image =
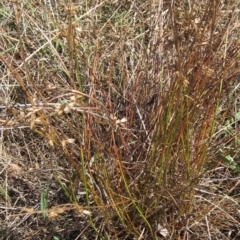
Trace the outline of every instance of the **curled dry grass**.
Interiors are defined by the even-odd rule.
[[[229,235],[227,231],[235,227],[234,234],[238,234],[238,224],[235,220],[235,201],[229,201],[230,192],[212,193],[213,182],[200,179],[209,179],[213,176],[225,178],[227,173],[217,168],[221,157],[225,158],[228,144],[223,143],[216,151],[221,139],[234,139],[228,134],[220,134],[232,107],[238,87],[236,81],[239,71],[239,47],[236,2],[228,3],[204,0],[193,3],[189,1],[141,1],[88,1],[84,3],[68,2],[5,2],[1,6],[1,75],[2,85],[1,92],[2,156],[7,153],[11,158],[2,162],[5,167],[2,173],[2,190],[6,210],[1,216],[5,221],[3,235],[13,229],[23,236],[49,236],[77,239],[91,238],[102,239],[156,239],[160,238],[179,239],[203,239]],[[31,215],[43,212],[43,226],[51,231],[35,233],[25,221],[14,223],[14,210],[21,207]],[[30,190],[35,190],[34,199],[19,203],[12,185],[19,177]],[[82,228],[75,222],[75,228],[72,232],[56,231],[58,224],[64,230],[64,220],[72,222],[72,216],[61,215],[72,210],[72,215],[76,213],[86,215],[77,219]],[[35,174],[35,178],[26,181],[28,172]],[[41,204],[32,209],[33,203],[41,200]],[[231,220],[226,228],[222,223],[226,219]],[[18,172],[11,170],[11,166],[19,167]],[[30,233],[19,230],[23,225]],[[225,215],[221,220],[216,214]],[[15,163],[14,158],[20,158],[19,162]]]

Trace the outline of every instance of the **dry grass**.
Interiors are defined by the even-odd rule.
[[[238,191],[240,180],[238,176],[239,144],[238,123],[240,119],[239,110],[239,43],[238,2],[209,0],[193,1],[84,1],[42,1],[4,1],[0,6],[1,33],[0,42],[0,66],[1,70],[0,113],[1,130],[0,213],[1,224],[0,237],[4,239],[205,239],[239,239],[239,200]]]

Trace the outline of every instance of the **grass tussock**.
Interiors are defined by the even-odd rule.
[[[238,93],[239,57],[239,44],[238,1],[144,1],[46,1],[48,2],[25,1],[4,1],[0,6],[1,33],[0,46],[1,90],[0,94],[1,154],[0,190],[3,227],[0,231],[0,236],[6,239],[18,236],[27,239],[86,239],[234,239],[239,238],[238,207],[238,153],[239,140],[237,131],[239,119]]]

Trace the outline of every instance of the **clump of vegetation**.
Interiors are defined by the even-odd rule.
[[[10,2],[6,1],[0,5],[1,31],[0,45],[1,81],[1,165],[3,169],[0,176],[1,210],[2,227],[0,234],[5,240],[11,237],[42,239],[160,239],[234,239],[239,236],[238,209],[238,176],[239,141],[237,132],[239,117],[238,95],[239,89],[238,77],[239,73],[238,1],[225,2],[212,0],[190,1],[87,1],[80,3],[73,1],[57,1],[39,2],[23,0]]]

